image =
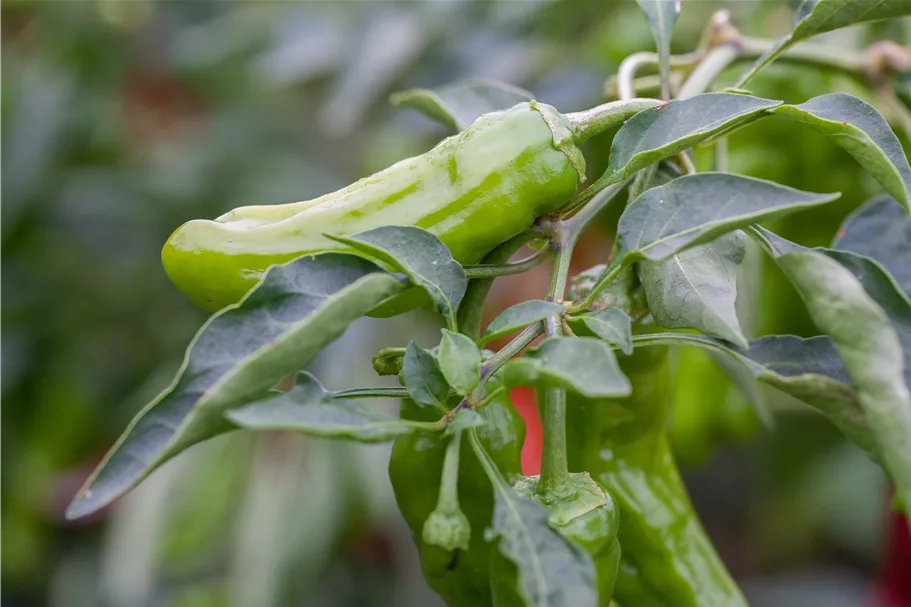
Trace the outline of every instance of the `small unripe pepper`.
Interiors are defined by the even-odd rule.
[[[609,493],[591,478],[587,472],[570,474],[569,485],[563,496],[538,493],[540,476],[520,477],[513,486],[523,498],[537,501],[543,505],[548,512],[548,523],[566,539],[580,546],[591,556],[595,569],[599,606],[606,607],[610,605],[621,556],[621,548],[617,537],[620,524],[620,515]],[[491,582],[495,607],[508,607],[525,605],[517,592],[517,568],[498,552],[492,554]]]
[[[240,207],[213,220],[193,220],[175,230],[161,251],[166,272],[175,285],[201,307],[213,311],[238,301],[261,277],[268,267],[310,253],[345,249],[344,245],[325,237],[325,233],[344,236],[387,225],[413,225],[429,230],[448,246],[456,262],[477,263],[487,252],[528,228],[536,218],[556,209],[571,200],[584,176],[585,162],[575,142],[589,135],[551,106],[533,101],[482,116],[466,130],[444,140],[424,155],[403,160],[346,188],[312,200],[282,205]]]
[[[490,525],[493,513],[494,497],[490,481],[472,449],[462,449],[458,456],[458,510],[463,513],[470,529],[466,550],[458,516],[452,517],[451,508],[441,508],[440,490],[447,454],[451,454],[450,441],[438,432],[418,432],[395,439],[389,465],[390,478],[400,512],[411,530],[419,554],[423,574],[428,583],[450,606],[460,607],[491,606],[490,575],[490,556],[493,546],[484,539],[484,532]],[[511,482],[521,474],[521,452],[525,431],[524,423],[513,407],[505,391],[477,411],[487,423],[476,430],[482,443],[503,476]],[[411,400],[403,400],[400,413],[403,418],[432,422],[440,414],[436,410],[419,407]],[[486,386],[487,395],[499,386],[499,381],[493,377]]]

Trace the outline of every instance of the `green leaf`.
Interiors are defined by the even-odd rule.
[[[450,387],[436,359],[432,353],[422,348],[412,340],[407,346],[403,362],[402,374],[405,387],[412,399],[419,405],[436,407],[445,411]]]
[[[456,414],[446,427],[444,435],[448,436],[453,435],[458,431],[479,427],[487,423],[481,414],[472,409],[464,408]]]
[[[607,172],[609,183],[615,183],[650,165],[680,152],[723,131],[728,131],[764,116],[768,110],[783,102],[732,93],[706,93],[683,100],[674,100],[657,107],[640,111],[624,123],[613,140]]]
[[[648,344],[674,344],[700,347],[720,355],[724,355],[744,366],[757,380],[772,386],[810,405],[828,418],[852,441],[870,454],[873,459],[880,461],[879,448],[867,424],[866,416],[860,405],[859,398],[829,338],[824,336],[806,339],[789,335],[769,336],[750,342],[748,350],[744,351],[731,344],[706,336],[676,333],[642,335],[636,338],[636,347],[644,347]]]
[[[240,303],[216,313],[201,328],[189,346],[182,366],[170,387],[149,404],[133,420],[74,499],[66,514],[72,519],[94,512],[129,490],[159,466],[193,444],[234,428],[224,419],[224,412],[259,398],[284,377],[297,371],[325,346],[337,339],[351,323],[384,299],[405,290],[407,285],[366,260],[345,253],[328,253],[301,258],[269,269],[262,281]]]
[[[776,45],[757,60],[747,73],[743,75],[734,86],[743,87],[755,74],[768,65],[795,43],[817,35],[859,23],[896,17],[911,14],[911,4],[906,0],[804,0],[798,8],[795,20],[795,26],[791,33],[780,40]]]
[[[294,431],[321,437],[349,439],[366,442],[378,442],[392,440],[399,436],[410,434],[418,424],[411,421],[374,412],[355,400],[333,397],[312,374],[302,372],[296,377],[295,384],[288,392],[280,392],[227,412],[226,417],[237,426],[251,430],[279,430]]]
[[[668,328],[690,328],[731,342],[745,349],[749,346],[741,330],[735,307],[737,291],[737,272],[745,254],[746,237],[739,230],[724,235],[711,242],[684,251],[663,261],[642,261],[639,265],[639,274],[648,301],[649,309],[658,325]]]
[[[656,45],[659,56],[659,69],[662,82],[669,82],[670,56],[670,45],[673,27],[681,8],[681,0],[637,0],[638,4],[646,16],[656,41]]]
[[[619,308],[609,307],[595,312],[566,318],[568,323],[575,333],[581,336],[595,336],[613,346],[620,348],[623,353],[629,355],[633,352],[631,321],[626,312]]]
[[[886,196],[880,196],[869,201],[845,220],[838,231],[838,235],[831,248],[849,251],[868,257],[878,262],[894,279],[898,285],[907,295],[911,296],[911,217],[893,198]]]
[[[467,280],[463,268],[453,258],[446,246],[430,232],[414,226],[383,226],[351,236],[345,237],[326,234],[327,237],[352,247],[369,258],[384,262],[405,273],[412,282],[426,291],[434,303],[436,309],[447,321],[451,329],[456,326],[456,315],[467,286]]]
[[[783,254],[776,261],[801,294],[816,325],[830,337],[848,373],[856,386],[869,425],[879,446],[883,462],[896,486],[897,493],[911,514],[911,398],[904,376],[905,358],[899,338],[883,308],[868,295],[860,281],[839,262],[819,252],[809,251]]]
[[[625,263],[640,259],[660,261],[684,250],[715,239],[723,234],[756,222],[773,219],[835,200],[840,194],[815,194],[798,190],[768,181],[724,173],[699,173],[678,178],[665,185],[649,189],[631,203],[621,217],[618,224],[618,236],[619,250],[617,258]]]
[[[537,348],[530,351],[520,358],[514,359],[508,363],[499,371],[499,375],[508,386],[523,385],[566,388],[589,398],[606,398],[628,396],[631,392],[630,382],[621,371],[611,348],[601,340],[592,338],[551,337],[543,341]]]
[[[438,354],[439,367],[448,382],[461,396],[469,393],[478,385],[480,378],[481,353],[474,341],[465,335],[444,330]]]
[[[563,312],[563,306],[554,302],[542,300],[529,300],[510,307],[505,310],[489,324],[480,342],[485,343],[489,341],[509,334],[533,323]]]
[[[483,114],[511,107],[519,103],[533,100],[533,95],[526,90],[501,82],[479,79],[470,79],[434,90],[417,88],[394,93],[390,98],[392,105],[410,107],[457,132],[464,130]]]
[[[875,260],[852,252],[821,248],[809,249],[786,240],[761,227],[758,231],[773,248],[776,259],[787,253],[801,253],[811,251],[821,253],[835,260],[854,275],[866,292],[886,313],[901,344],[905,359],[911,362],[911,299],[899,286],[888,272]],[[911,364],[906,364],[904,371],[905,383],[911,390]]]
[[[493,518],[487,539],[491,541],[498,538],[497,550],[517,567],[517,594],[523,598],[526,605],[534,607],[596,607],[598,603],[595,568],[590,556],[585,550],[562,537],[548,522],[548,512],[541,504],[521,497],[503,478],[478,439],[476,431],[472,430],[469,434],[472,447],[493,486],[495,502]]]
[[[783,105],[773,109],[772,113],[785,115],[831,137],[833,141],[847,151],[911,214],[911,167],[899,141],[885,120],[872,106],[857,98],[843,93],[833,93],[813,98],[801,105]]]

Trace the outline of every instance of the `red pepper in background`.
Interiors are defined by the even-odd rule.
[[[542,426],[536,402],[534,389],[525,387],[511,389],[510,398],[517,411],[524,420],[526,428],[525,439],[521,454],[521,460],[523,475],[532,476],[540,474],[542,451]]]
[[[889,544],[886,549],[886,557],[873,604],[874,607],[911,607],[911,530],[907,519],[898,512],[891,511],[888,532]]]

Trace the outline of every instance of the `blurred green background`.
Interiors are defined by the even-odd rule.
[[[357,446],[286,435],[229,435],[193,449],[157,473],[132,494],[93,519],[67,523],[62,511],[86,475],[142,405],[168,384],[192,335],[206,317],[169,284],[159,263],[159,248],[173,229],[190,218],[216,216],[236,206],[301,200],[338,188],[395,161],[424,151],[448,133],[416,112],[391,107],[387,95],[404,87],[437,86],[470,77],[498,79],[521,86],[566,112],[603,102],[603,83],[627,54],[654,48],[646,22],[632,0],[364,2],[168,1],[8,1],[2,5],[2,591],[5,606],[226,607],[305,605],[436,605],[437,598],[424,586],[408,532],[397,513],[385,472],[388,446]],[[879,470],[817,415],[778,394],[764,394],[775,413],[774,428],[763,428],[728,379],[700,356],[678,352],[675,446],[708,531],[755,606],[866,605],[883,556],[888,489]],[[774,227],[803,245],[827,244],[843,216],[880,190],[846,153],[821,136],[774,117],[731,136],[731,169],[810,191],[843,191],[841,200],[825,210],[797,215]],[[420,313],[391,321],[363,321],[313,364],[318,375],[332,387],[375,382],[369,361],[375,350],[433,330],[433,320]],[[728,7],[733,24],[749,35],[772,37],[788,31],[794,6],[785,0],[685,1],[674,35],[674,52],[692,51],[713,11]],[[745,328],[752,336],[770,333],[814,334],[799,300],[772,269],[741,287]],[[755,94],[796,102],[835,89],[871,98],[855,81],[805,68],[776,66],[755,81]],[[911,24],[898,21],[835,32],[820,41],[857,49],[883,37],[907,45]],[[609,137],[587,149],[593,172],[606,163]],[[740,418],[720,428],[693,420],[704,410]],[[494,306],[507,306],[511,287],[494,290]],[[762,259],[752,254],[746,264],[761,269]]]

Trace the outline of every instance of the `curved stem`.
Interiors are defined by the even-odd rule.
[[[617,74],[617,92],[620,100],[630,100],[636,97],[636,90],[635,85],[636,73],[640,68],[650,65],[658,65],[659,57],[657,53],[651,52],[640,52],[627,56],[619,66]],[[681,55],[671,55],[670,60],[670,67],[686,67],[691,66],[699,62],[703,54],[700,50],[692,53]]]
[[[632,176],[621,182],[608,186],[593,196],[587,204],[578,205],[570,208],[564,218],[567,230],[577,238],[588,226],[616,197],[631,181]]]
[[[408,398],[408,391],[404,388],[354,388],[332,392],[333,398],[349,399],[366,398]]]
[[[654,107],[661,104],[662,100],[643,98],[631,98],[626,100],[609,102],[588,110],[567,114],[576,135],[575,139],[576,143],[581,143],[622,123],[631,116],[642,110]]]
[[[713,48],[695,68],[678,92],[677,99],[686,99],[706,91],[725,68],[735,61],[740,54],[740,49],[733,44],[725,44]]]
[[[490,264],[468,265],[464,266],[464,270],[467,278],[471,279],[480,278],[493,278],[501,276],[511,275],[525,272],[541,264],[545,259],[549,253],[546,249],[542,249],[527,257],[519,261],[503,264]]]
[[[522,330],[519,334],[495,354],[482,364],[481,369],[482,384],[501,367],[512,358],[518,354],[544,332],[543,322],[536,322]]]

